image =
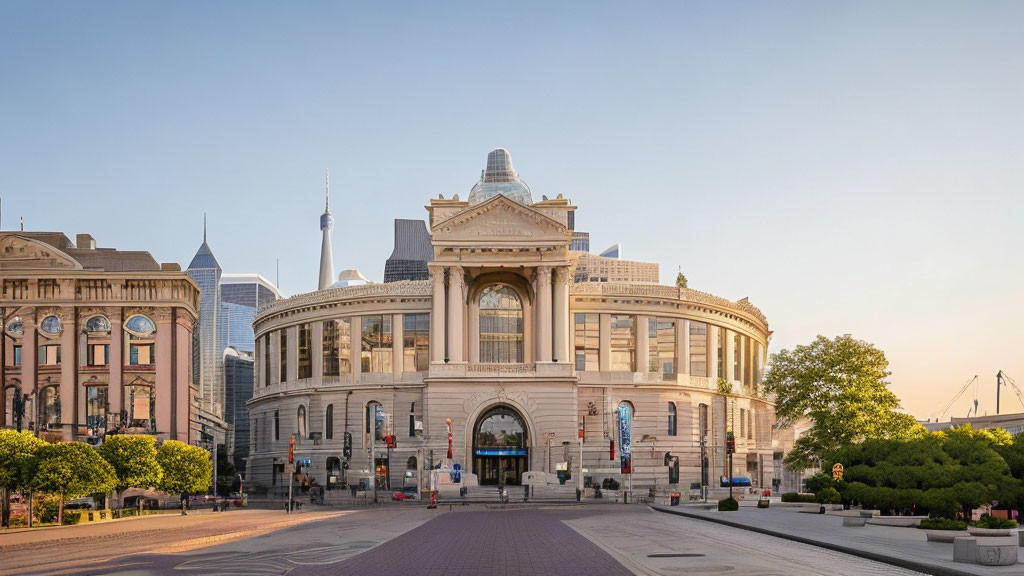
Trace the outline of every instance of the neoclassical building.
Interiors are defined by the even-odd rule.
[[[593,483],[611,477],[640,489],[666,489],[676,461],[682,488],[698,482],[714,485],[727,473],[726,434],[731,429],[736,440],[734,476],[749,476],[755,485],[770,485],[773,475],[773,405],[758,392],[770,331],[764,315],[745,299],[734,301],[693,290],[638,281],[575,281],[578,256],[570,252],[576,206],[560,195],[537,201],[513,169],[505,149],[489,153],[487,167],[467,198],[432,198],[428,204],[429,278],[323,289],[261,306],[256,317],[256,382],[249,408],[252,439],[247,481],[272,490],[287,486],[286,466],[291,437],[296,460],[309,460],[308,473],[321,484],[353,483],[373,469],[378,483],[396,489],[406,482],[425,482],[425,467],[461,465],[466,485],[513,484],[553,479],[558,468],[569,468],[576,482],[582,452],[582,478]]]
[[[2,390],[4,427],[30,430],[50,440],[86,440],[98,444],[107,432],[152,434],[161,439],[192,440],[192,333],[199,307],[199,289],[175,264],[158,264],[148,252],[98,248],[90,234],[79,234],[74,244],[61,232],[0,232],[0,335],[0,383]]]

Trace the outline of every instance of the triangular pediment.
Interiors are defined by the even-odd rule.
[[[44,242],[15,234],[0,236],[0,269],[8,270],[23,269],[61,269],[78,270],[82,269],[81,264],[62,251]]]
[[[567,227],[560,222],[530,207],[509,199],[502,195],[497,195],[484,202],[471,206],[439,223],[432,228],[434,242],[460,241],[557,242],[567,241],[569,234]]]

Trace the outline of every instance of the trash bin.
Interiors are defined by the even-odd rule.
[[[680,493],[670,493],[670,505],[673,506],[678,506],[680,502]]]
[[[468,493],[468,488],[465,486],[461,486],[460,489],[460,497],[462,498],[466,498]]]

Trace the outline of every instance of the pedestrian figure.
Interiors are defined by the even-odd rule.
[[[187,515],[188,497],[188,493],[182,493],[180,497],[181,503],[181,515]]]

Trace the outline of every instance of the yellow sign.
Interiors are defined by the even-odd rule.
[[[834,479],[841,479],[843,475],[844,471],[844,466],[840,463],[836,463],[832,468],[832,474]]]

